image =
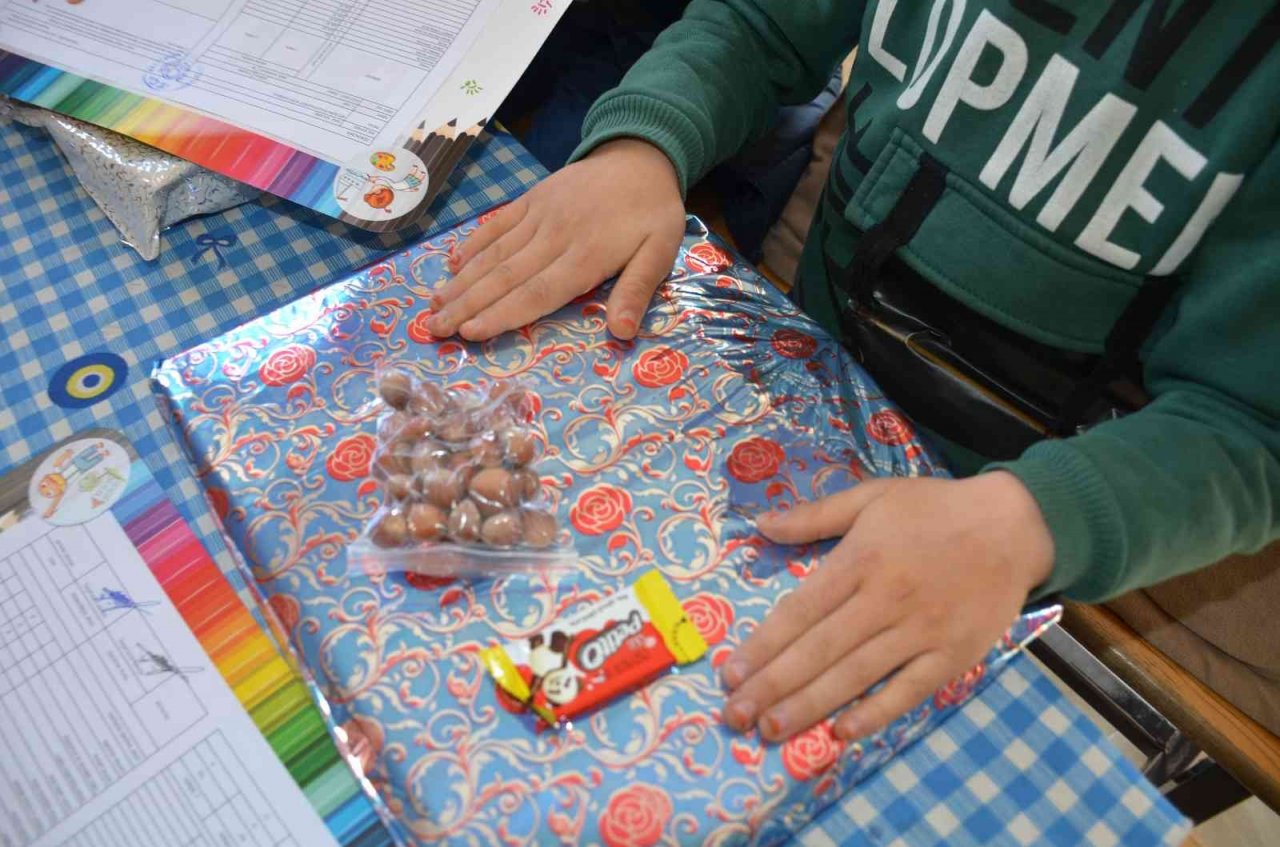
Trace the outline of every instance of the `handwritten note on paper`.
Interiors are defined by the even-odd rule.
[[[235,698],[109,511],[79,526],[53,526],[32,515],[0,534],[0,722],[0,845],[135,845],[141,847],[184,845],[320,845],[336,843]]]

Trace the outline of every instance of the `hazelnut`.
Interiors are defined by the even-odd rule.
[[[537,439],[529,430],[518,428],[512,428],[503,432],[502,439],[507,461],[519,468],[529,464],[535,459],[537,452]]]
[[[409,399],[409,408],[413,413],[431,418],[438,418],[447,405],[448,401],[444,390],[434,383],[423,382]]]
[[[513,487],[511,473],[503,468],[483,468],[472,477],[469,487],[471,492],[477,499],[501,506],[514,506],[518,499]]]
[[[450,512],[448,522],[448,532],[451,538],[460,542],[474,542],[479,536],[481,524],[481,517],[476,503],[469,499],[463,499]]]
[[[388,512],[377,521],[371,533],[371,539],[375,545],[385,548],[393,548],[402,546],[406,541],[408,533],[408,525],[403,515],[397,512]]]
[[[487,403],[495,407],[506,403],[515,390],[515,384],[507,380],[496,380],[487,387]]]
[[[443,420],[436,429],[437,435],[446,442],[455,443],[467,440],[473,433],[467,417],[454,414]]]
[[[411,477],[405,474],[396,473],[389,476],[386,481],[385,486],[388,495],[394,499],[403,501],[409,498],[413,490],[413,481]]]
[[[409,416],[398,432],[397,439],[410,445],[415,444],[430,434],[431,430],[431,420],[424,416]]]
[[[407,404],[412,393],[412,381],[407,374],[399,370],[387,370],[379,376],[378,387],[379,394],[387,405],[395,409],[403,409]]]
[[[414,447],[410,462],[412,471],[420,474],[440,468],[447,452],[439,442],[429,439],[420,442]]]
[[[397,445],[393,445],[385,448],[380,451],[374,466],[381,474],[386,476],[409,473],[411,469],[410,458],[409,454]]]
[[[408,528],[414,539],[420,541],[429,541],[437,539],[445,533],[447,518],[446,513],[441,509],[429,503],[416,503],[410,507],[407,520]]]
[[[512,488],[518,500],[526,502],[537,498],[541,490],[541,481],[540,476],[527,468],[513,472],[512,477]]]
[[[486,468],[498,467],[504,463],[504,449],[497,439],[491,436],[486,436],[471,448],[471,454],[480,466]]]
[[[451,470],[460,471],[473,468],[474,458],[469,448],[459,448],[454,452],[449,452],[444,459],[444,466]]]
[[[550,546],[555,542],[559,529],[555,516],[548,512],[541,510],[528,509],[524,511],[523,518],[524,541],[529,547],[541,549]]]
[[[442,509],[449,509],[466,495],[465,481],[459,474],[446,470],[435,470],[422,475],[420,487],[428,502]]]
[[[381,417],[378,422],[378,438],[385,442],[391,442],[397,437],[410,418],[404,411],[394,411]]]
[[[481,527],[480,536],[484,543],[497,547],[508,547],[516,545],[521,541],[523,534],[521,518],[518,512],[509,510],[497,513],[485,519]]]

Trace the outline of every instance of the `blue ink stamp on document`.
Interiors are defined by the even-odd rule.
[[[123,611],[136,610],[146,615],[148,608],[157,605],[157,601],[147,601],[139,602],[135,600],[124,590],[104,588],[94,597],[100,612]]]
[[[201,69],[192,63],[183,52],[175,51],[165,55],[162,59],[149,65],[142,77],[142,81],[149,89],[159,92],[183,89],[198,81],[201,75]]]

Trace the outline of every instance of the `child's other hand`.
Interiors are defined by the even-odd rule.
[[[427,325],[435,336],[459,334],[469,340],[483,340],[525,325],[553,311],[616,274],[622,273],[608,300],[608,327],[617,338],[633,338],[655,289],[669,273],[684,233],[684,209],[673,164],[658,148],[636,139],[620,139],[602,145],[585,158],[550,176],[473,233],[456,251],[451,268],[456,275],[436,296],[437,313]]]
[[[876,682],[897,670],[886,686],[842,712],[834,730],[843,739],[861,738],[885,726],[980,661],[1018,615],[1030,591],[1049,577],[1053,559],[1053,541],[1035,500],[1015,475],[994,471],[967,480],[907,479],[869,481],[834,496],[760,518],[759,529],[777,543],[803,543],[844,535],[822,564],[777,606],[724,666],[722,676],[730,690],[723,721],[742,732],[758,725],[765,740],[780,741],[804,730],[862,695]]]

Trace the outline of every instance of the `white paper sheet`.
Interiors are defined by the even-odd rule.
[[[101,0],[79,3],[0,0],[0,47],[137,94],[165,99],[277,140],[339,165],[407,136],[422,108],[463,57],[500,0],[197,0]]]
[[[32,515],[0,534],[0,845],[68,845],[88,847],[203,845],[333,845],[336,841],[251,721],[109,511],[79,526],[53,526]]]

